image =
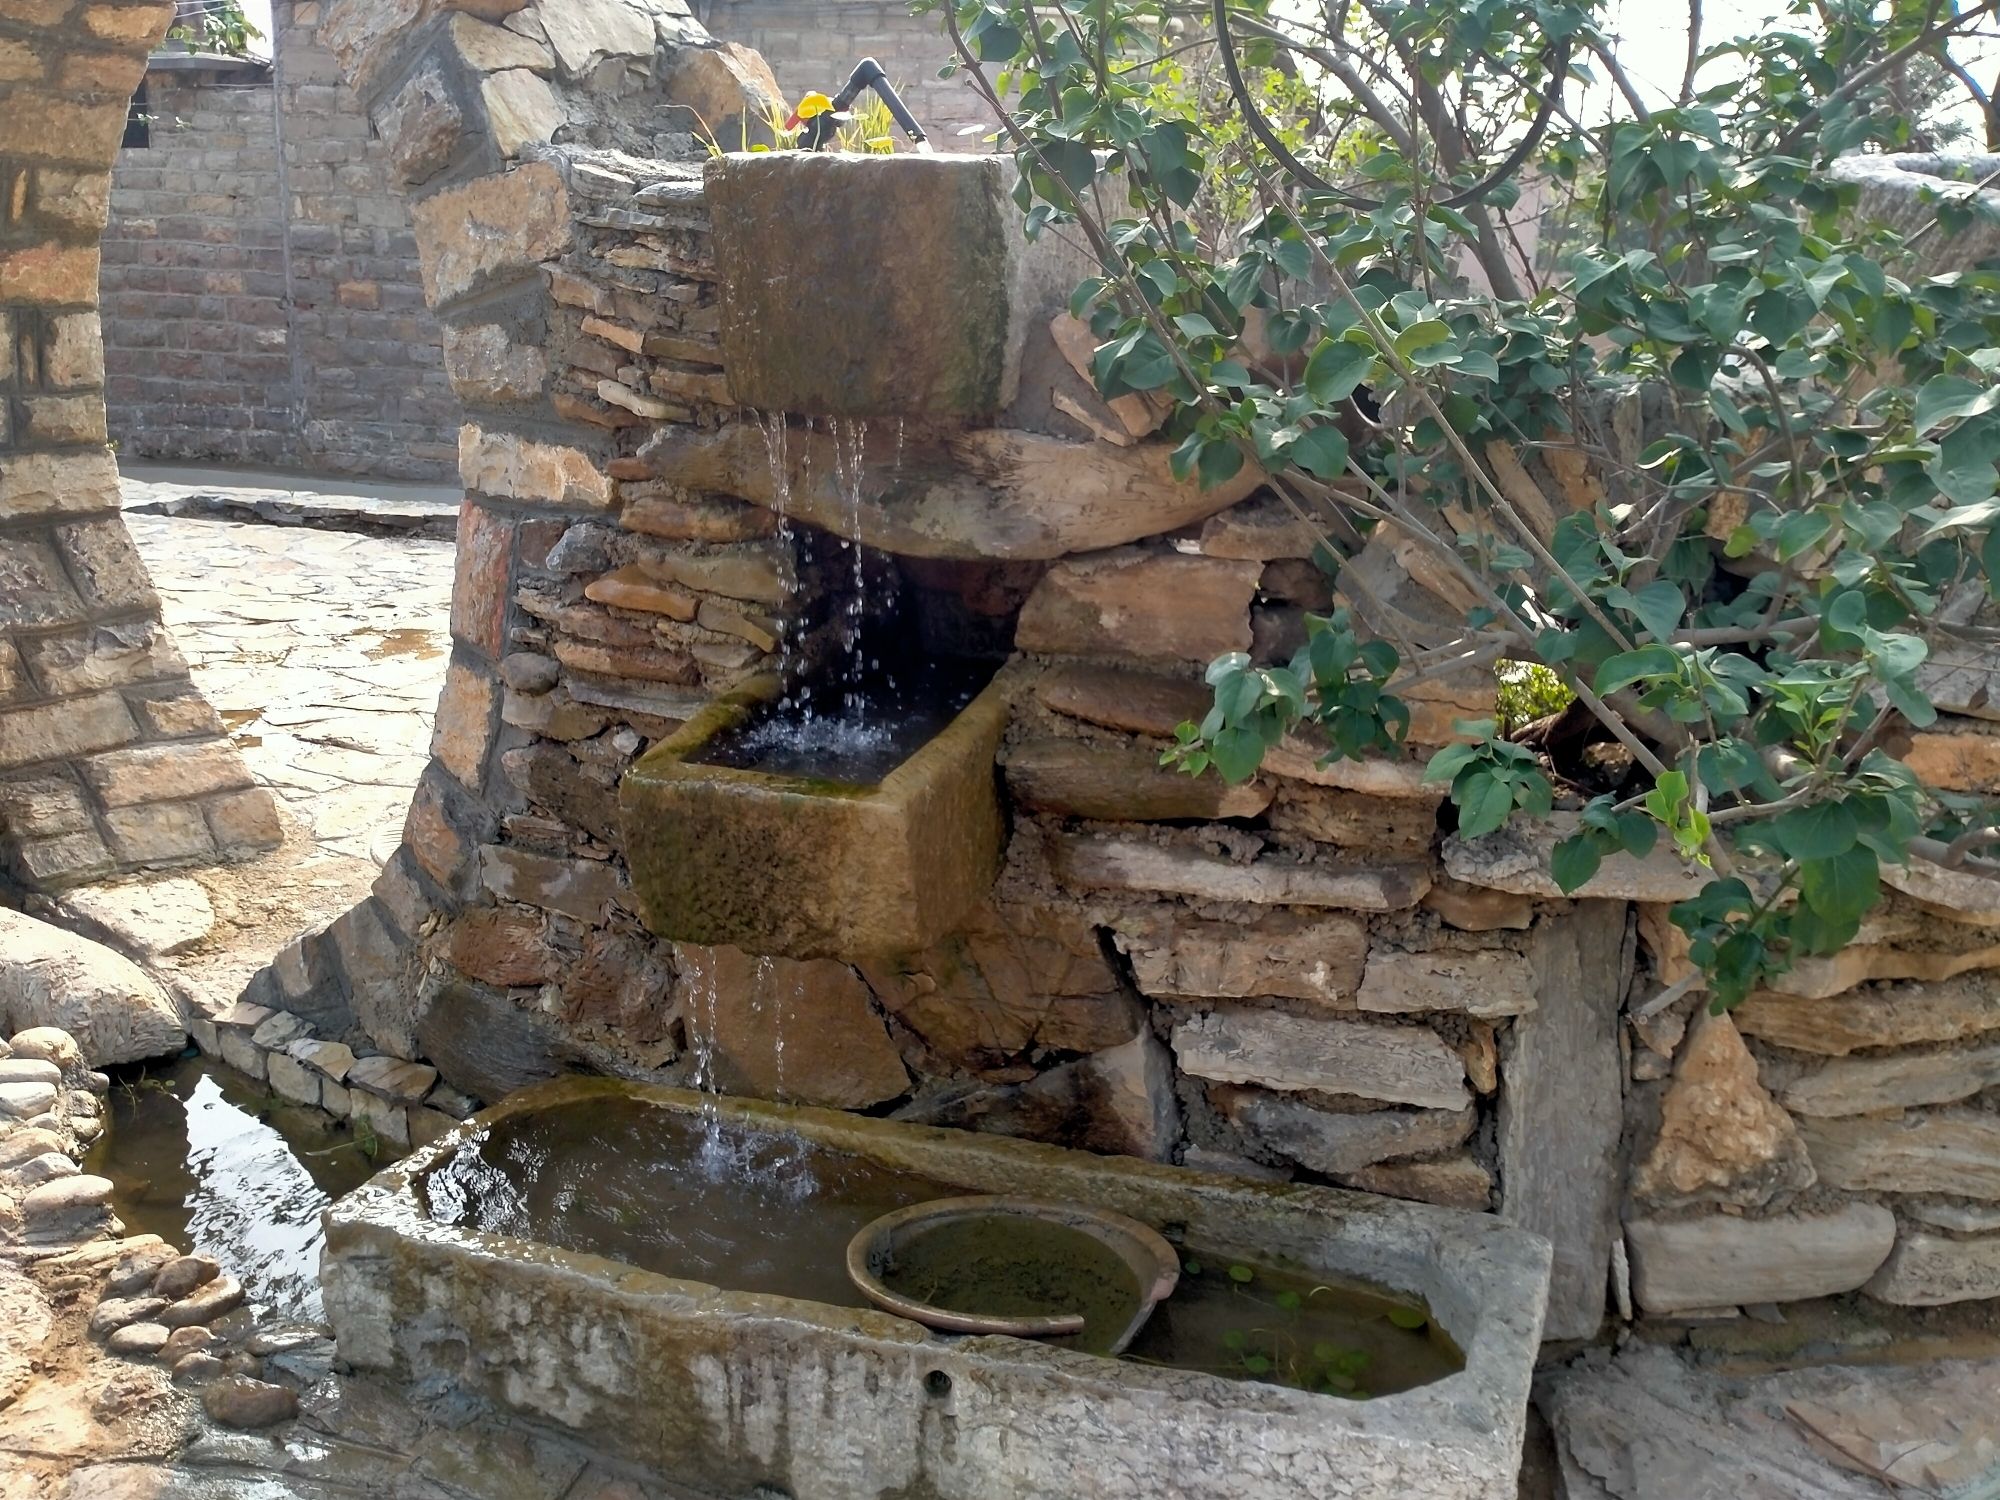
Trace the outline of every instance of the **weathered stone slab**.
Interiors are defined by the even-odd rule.
[[[1407,854],[1427,852],[1437,830],[1438,799],[1389,798],[1282,779],[1268,816],[1272,829],[1332,845]],[[1528,908],[1528,899],[1482,890],[1478,895]],[[1513,925],[1527,926],[1525,919]]]
[[[1494,1181],[1490,1170],[1467,1152],[1432,1161],[1408,1161],[1380,1163],[1340,1177],[1342,1184],[1367,1192],[1437,1204],[1473,1212],[1487,1212],[1491,1206]]]
[[[1759,1083],[1757,1066],[1729,1017],[1702,1013],[1681,1049],[1673,1079],[1663,1095],[1660,1134],[1634,1172],[1633,1191],[1639,1199],[1665,1206],[1701,1202],[1760,1208],[1779,1194],[1811,1187],[1815,1173],[1791,1118]]]
[[[439,1076],[435,1068],[385,1056],[371,1056],[358,1059],[349,1068],[344,1081],[350,1089],[361,1088],[397,1102],[408,1104],[419,1102]]]
[[[1018,382],[1018,340],[1011,338],[1015,221],[997,159],[899,154],[889,157],[786,152],[722,157],[709,162],[705,181],[716,259],[721,275],[721,342],[733,389],[743,403],[763,410],[849,416],[975,416],[997,412],[1011,400]],[[869,329],[868,339],[841,351],[827,333],[839,327]]]
[[[1473,1109],[1372,1110],[1360,1113],[1333,1113],[1256,1087],[1213,1090],[1211,1097],[1223,1115],[1259,1145],[1317,1172],[1334,1175],[1357,1172],[1378,1162],[1441,1153],[1463,1144],[1476,1122]]]
[[[613,907],[631,907],[632,894],[616,869],[605,862],[551,858],[508,846],[487,845],[480,848],[481,879],[487,888],[500,898],[557,911],[589,924],[602,924]]]
[[[1023,651],[1064,655],[1110,655],[1207,662],[1224,653],[1250,649],[1249,608],[1263,570],[1255,563],[1124,548],[1058,562],[1043,577],[1021,609],[1015,643]]]
[[[735,948],[675,944],[681,1006],[693,1048],[713,1047],[716,1080],[724,1091],[840,1108],[855,1108],[892,1100],[909,1090],[909,1075],[864,982],[850,966],[831,960],[758,959]]]
[[[1488,889],[1466,886],[1446,877],[1436,881],[1424,899],[1424,906],[1438,914],[1447,925],[1463,931],[1527,930],[1532,924],[1535,909],[1533,898]]]
[[[2000,721],[2000,656],[1985,646],[1942,643],[1934,646],[1926,660],[1917,667],[1915,677],[1918,692],[1941,711]]]
[[[1904,1218],[1962,1234],[2000,1233],[2000,1204],[1983,1204],[1951,1201],[1931,1202],[1898,1201],[1898,1211]]]
[[[2000,978],[1980,973],[1937,984],[1905,983],[1812,1001],[1762,992],[1752,995],[1732,1013],[1739,1031],[1768,1043],[1818,1055],[1841,1056],[1868,1048],[1950,1042],[2000,1029]]]
[[[2000,926],[2000,883],[1972,871],[1946,869],[1928,860],[1913,857],[1904,865],[1884,864],[1880,872],[1883,884],[1959,921],[1986,927]]]
[[[1201,720],[1212,703],[1211,689],[1197,680],[1113,667],[1063,662],[1048,669],[1036,681],[1034,691],[1041,704],[1053,712],[1118,731],[1171,740],[1179,723]]]
[[[1801,1119],[1799,1128],[1822,1184],[1852,1191],[1896,1193],[1932,1193],[2000,1201],[2000,1117],[1960,1109],[1886,1119]]]
[[[1112,821],[1157,821],[1255,817],[1271,804],[1270,786],[1253,782],[1231,787],[1217,775],[1192,776],[1160,765],[1157,753],[1143,748],[1094,744],[1076,740],[1048,739],[1024,742],[1009,750],[1005,767],[1007,787],[1015,804],[1032,810]]]
[[[1536,1007],[1532,966],[1526,956],[1502,949],[1466,951],[1439,949],[1420,953],[1378,949],[1371,953],[1356,997],[1360,1010],[1379,1013],[1460,1012],[1485,1019],[1523,1015]]]
[[[1576,832],[1581,823],[1579,814],[1558,812],[1547,818],[1517,818],[1499,832],[1471,842],[1454,835],[1445,840],[1443,854],[1446,872],[1463,883],[1531,896],[1558,897],[1565,895],[1549,873],[1554,845]],[[1651,902],[1677,902],[1692,897],[1713,877],[1706,871],[1683,863],[1665,840],[1643,861],[1623,852],[1606,857],[1596,875],[1571,895],[1579,899],[1612,899]]]
[[[1135,981],[1143,994],[1159,999],[1281,997],[1313,1001],[1340,1008],[1350,1008],[1361,980],[1369,943],[1365,921],[1348,913],[1309,914],[1291,911],[1268,911],[1252,925],[1205,920],[1171,908],[1115,920],[1115,941],[1130,960]]]
[[[1306,1018],[1270,1011],[1214,1012],[1176,1025],[1171,1041],[1182,1071],[1201,1078],[1280,1090],[1346,1094],[1427,1108],[1458,1111],[1470,1105],[1463,1062],[1436,1034],[1425,1028]]]
[[[2000,1043],[1989,1043],[1969,1050],[1841,1058],[1821,1065],[1785,1084],[1778,1097],[1794,1114],[1828,1117],[1853,1115],[1959,1101],[2000,1083]]]
[[[1772,978],[1767,985],[1772,993],[1811,999],[1826,999],[1869,982],[1885,980],[1922,980],[1936,983],[1979,969],[2000,968],[2000,944],[1986,944],[1954,951],[1947,949],[1918,949],[1857,942],[1830,956],[1801,958],[1787,973]],[[1977,929],[1955,928],[1960,933]]]
[[[1617,1038],[1619,1015],[1631,968],[1624,904],[1610,901],[1580,901],[1568,913],[1543,919],[1529,940],[1538,1008],[1513,1022],[1502,1050],[1503,1089],[1498,1114],[1501,1213],[1508,1221],[1548,1237],[1555,1247],[1545,1339],[1591,1338],[1602,1321],[1621,1184],[1619,1143],[1623,1126],[1623,1076]]]
[[[1971,1239],[1959,1239],[1917,1231],[1905,1231],[1879,1272],[1864,1286],[1865,1293],[1882,1301],[1902,1306],[1937,1306],[1963,1301],[2000,1297],[2000,1234]]]
[[[418,1050],[451,1085],[479,1099],[498,1100],[513,1091],[565,1071],[571,1045],[553,1020],[517,1006],[506,995],[483,986],[455,981],[442,985],[424,1006],[415,1024]]]
[[[1745,1303],[1791,1301],[1849,1291],[1866,1283],[1889,1254],[1897,1234],[1893,1213],[1877,1204],[1856,1202],[1830,1213],[1784,1215],[1758,1220],[1719,1215],[1681,1220],[1639,1219],[1627,1222],[1626,1235],[1632,1259],[1634,1298],[1645,1311],[1656,1314]]]
[[[1187,847],[1164,846],[1133,838],[1095,838],[1079,835],[1058,835],[1050,840],[1051,859],[1060,880],[1087,888],[1185,896],[1207,900],[1338,908],[1357,911],[1394,911],[1416,905],[1430,885],[1427,866],[1393,864],[1369,866],[1304,865],[1270,858],[1243,865]]]
[[[492,431],[470,423],[461,426],[459,437],[459,469],[461,481],[469,491],[505,498],[595,509],[608,507],[616,490],[611,480],[598,468],[591,455],[578,448],[534,440],[514,434]]]
[[[178,877],[126,885],[78,888],[65,893],[58,904],[66,915],[87,928],[94,928],[113,946],[135,958],[180,953],[201,943],[215,925],[215,913],[204,889],[194,880]]]
[[[860,969],[884,1007],[950,1066],[982,1071],[1017,1068],[1033,1051],[1097,1052],[1129,1041],[1145,1024],[1143,1007],[1122,988],[1103,955],[1096,930],[1081,912],[1046,903],[982,902],[962,930],[926,951],[899,961],[863,961]]]

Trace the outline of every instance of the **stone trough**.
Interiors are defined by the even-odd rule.
[[[526,1090],[385,1172],[330,1210],[323,1273],[326,1306],[345,1361],[429,1388],[456,1388],[575,1431],[607,1450],[719,1495],[824,1500],[1032,1500],[1103,1495],[1245,1500],[1512,1500],[1547,1286],[1548,1243],[1489,1217],[1316,1187],[1256,1183],[1006,1139],[602,1079],[566,1079]],[[1126,1214],[1192,1246],[1282,1261],[1312,1276],[1361,1280],[1427,1301],[1432,1321],[1463,1351],[1463,1368],[1431,1383],[1365,1402],[1102,1357],[1010,1338],[939,1335],[882,1311],[718,1288],[504,1233],[437,1222],[427,1208],[436,1178],[494,1137],[580,1110],[599,1122],[614,1110],[669,1111],[683,1136],[709,1118],[725,1142],[831,1149],[948,1189],[1078,1200]]]
[[[762,710],[774,687],[742,689],[713,703],[635,764],[624,780],[619,801],[633,881],[651,930],[672,940],[798,958],[918,952],[951,930],[985,892],[997,873],[1005,835],[993,763],[1008,716],[1008,675],[1003,672],[938,733],[872,787],[702,762],[703,751]]]

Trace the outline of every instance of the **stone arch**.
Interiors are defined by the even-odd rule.
[[[131,871],[246,857],[279,843],[278,816],[190,679],[120,515],[116,465],[106,444],[103,359],[98,316],[98,240],[105,225],[110,168],[147,55],[169,26],[175,7],[159,0],[8,0],[0,6],[0,863],[21,886],[47,890]]]

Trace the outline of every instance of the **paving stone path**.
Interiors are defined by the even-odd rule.
[[[424,763],[446,656],[454,548],[451,543],[292,526],[176,518],[128,510],[127,521],[162,599],[164,615],[194,675],[259,779],[269,785],[323,853],[378,860],[393,848],[415,783]],[[157,479],[129,482],[135,494],[218,494],[214,484],[171,486]]]

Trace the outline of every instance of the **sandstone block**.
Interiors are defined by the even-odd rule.
[[[1172,1045],[1182,1071],[1219,1082],[1258,1085],[1269,1089],[1353,1095],[1425,1108],[1458,1111],[1470,1105],[1462,1060],[1429,1029],[1297,1017],[1275,1011],[1214,1012],[1181,1023],[1173,1029]]]
[[[1384,1162],[1341,1177],[1343,1185],[1381,1195],[1426,1202],[1470,1212],[1487,1212],[1493,1203],[1494,1179],[1489,1169],[1468,1153],[1459,1153],[1435,1161]]]
[[[1890,1253],[1896,1234],[1894,1215],[1878,1205],[1856,1202],[1830,1213],[1784,1215],[1758,1220],[1717,1215],[1687,1220],[1637,1219],[1626,1224],[1635,1299],[1649,1313],[1662,1314],[1721,1305],[1798,1300],[1849,1291],[1866,1283]]]
[[[721,288],[723,350],[734,390],[742,403],[764,410],[864,416],[990,414],[1011,400],[1020,373],[1010,353],[1015,225],[1000,164],[989,158],[877,157],[768,153],[731,155],[708,164],[706,188]],[[871,329],[868,359],[825,357],[824,329],[842,324]],[[884,222],[899,225],[895,236],[879,233]]]
[[[756,959],[736,949],[674,945],[680,1004],[693,1046],[713,1045],[717,1078],[724,1090],[839,1108],[856,1108],[897,1098],[909,1089],[908,1073],[863,980],[850,966],[830,960]]]
[[[538,14],[563,75],[586,80],[605,62],[621,58],[653,58],[656,41],[652,15],[646,9],[617,0],[570,0],[566,4]]]
[[[454,1087],[482,1099],[495,1099],[564,1071],[570,1043],[552,1019],[516,1006],[505,994],[477,984],[456,981],[443,984],[427,1001],[418,1018],[416,1034],[420,1052]]]
[[[1050,839],[1051,862],[1064,883],[1083,888],[1184,896],[1204,900],[1341,908],[1357,911],[1394,911],[1415,905],[1429,887],[1430,873],[1426,866],[1383,864],[1370,867],[1299,864],[1269,857],[1244,865],[1185,846],[1164,846],[1135,838],[1056,835]]]
[[[1904,1306],[1935,1306],[2000,1297],[2000,1234],[1965,1240],[1906,1229],[1882,1267],[1864,1287],[1865,1293],[1881,1301]]]
[[[480,81],[480,94],[486,113],[488,129],[503,159],[521,155],[526,147],[549,141],[568,116],[546,80],[533,71],[518,68],[491,73]]]
[[[63,776],[51,773],[0,780],[0,824],[17,837],[38,837],[77,832],[91,827],[91,816],[79,785]]]
[[[726,139],[725,124],[741,119],[756,125],[765,119],[773,105],[782,106],[787,97],[761,52],[732,41],[713,45],[681,47],[675,51],[662,79],[666,99],[694,111],[719,138]]]
[[[2000,1028],[2000,977],[1975,973],[1937,984],[1910,983],[1875,987],[1825,999],[1809,1000],[1760,992],[1752,995],[1732,1014],[1740,1031],[1775,1045],[1824,1056],[1844,1056],[1860,1049],[1955,1041]]]
[[[1160,766],[1157,753],[1142,748],[1092,744],[1075,740],[1049,739],[1020,743],[1008,753],[1005,768],[1008,789],[1016,805],[1039,811],[1113,821],[1152,821],[1255,817],[1271,803],[1271,789],[1253,782],[1232,788],[1215,775],[1196,777]]]
[[[140,958],[183,952],[201,943],[215,926],[215,912],[204,889],[194,881],[180,877],[131,884],[70,890],[60,899],[59,908],[72,922],[98,934],[126,955]]]
[[[1048,669],[1036,680],[1034,692],[1049,711],[1126,733],[1140,734],[1171,740],[1179,723],[1200,721],[1212,703],[1212,693],[1203,683],[1181,677],[1076,663],[1062,663]]]
[[[1161,912],[1118,918],[1114,927],[1115,941],[1131,962],[1135,982],[1143,993],[1155,999],[1281,997],[1312,1001],[1339,1008],[1351,1007],[1361,980],[1369,943],[1365,921],[1344,913],[1311,914],[1276,909],[1263,915],[1252,925],[1204,920],[1170,907]]]
[[[435,307],[497,280],[527,271],[567,250],[570,238],[568,197],[560,175],[549,163],[536,162],[440,191],[411,208],[427,300]]]
[[[526,68],[546,72],[553,70],[554,56],[549,46],[527,35],[461,13],[452,15],[449,25],[449,35],[461,58],[472,68],[483,73],[513,68]]]
[[[81,762],[83,776],[107,807],[114,809],[199,796],[251,786],[252,778],[233,746],[224,740],[144,746],[94,756]]]
[[[1518,818],[1498,832],[1471,842],[1454,835],[1445,840],[1443,854],[1447,874],[1464,884],[1538,897],[1559,897],[1565,895],[1548,872],[1554,844],[1576,832],[1580,815],[1558,812],[1545,819]],[[1623,853],[1606,856],[1597,874],[1570,896],[1579,899],[1615,899],[1648,902],[1678,902],[1696,895],[1711,877],[1701,868],[1684,865],[1664,841],[1643,861]]]
[[[1441,948],[1422,953],[1377,949],[1369,955],[1356,998],[1360,1010],[1379,1013],[1459,1012],[1484,1019],[1520,1015],[1536,1008],[1532,969],[1526,956],[1501,949],[1461,951]]]
[[[762,546],[746,545],[704,552],[651,550],[639,562],[644,572],[665,583],[754,603],[775,606],[786,604],[794,588],[793,564],[789,550],[780,544]]]
[[[1933,1193],[2000,1201],[2000,1118],[1963,1108],[1889,1118],[1801,1119],[1799,1129],[1822,1184],[1851,1191],[1898,1193]]]
[[[1813,1116],[1847,1116],[1959,1101],[2000,1084],[2000,1043],[1990,1043],[1966,1050],[1841,1058],[1828,1061],[1786,1083],[1778,1096],[1794,1114]]]
[[[31,452],[0,454],[0,517],[9,518],[114,511],[119,507],[117,470],[109,452],[102,450],[84,453]]]
[[[378,1055],[360,1058],[350,1066],[343,1081],[350,1090],[362,1089],[398,1103],[407,1104],[419,1102],[437,1080],[437,1070],[427,1065],[408,1062],[397,1058]]]
[[[460,429],[459,462],[461,480],[470,491],[510,499],[602,510],[611,503],[615,487],[587,453],[577,448],[546,443],[512,434],[488,431],[469,423]]]
[[[163,624],[155,619],[99,624],[76,632],[24,641],[24,657],[46,694],[66,696],[186,674],[185,664]]]
[[[94,307],[99,273],[99,251],[95,243],[85,246],[46,244],[0,250],[0,301],[28,305]]]
[[[670,619],[683,622],[695,620],[700,602],[690,594],[658,583],[646,569],[635,564],[625,566],[599,577],[586,586],[585,598],[608,606],[661,615]]]
[[[1464,1143],[1476,1122],[1473,1109],[1374,1110],[1360,1113],[1335,1113],[1253,1087],[1211,1091],[1211,1098],[1224,1116],[1264,1149],[1286,1157],[1315,1172],[1333,1175],[1357,1172],[1378,1162],[1446,1152]]]
[[[54,548],[35,536],[0,537],[0,627],[21,626],[36,628],[67,624],[80,620],[86,611],[66,576]]]
[[[1437,831],[1437,804],[1420,799],[1387,799],[1354,792],[1281,781],[1268,819],[1273,830],[1339,846],[1412,853],[1427,851]],[[1524,898],[1512,898],[1525,911],[1529,906]],[[1506,900],[1502,893],[1482,892],[1486,896]],[[1526,926],[1526,920],[1512,925]]]
[[[1759,1083],[1757,1067],[1729,1017],[1703,1013],[1682,1047],[1673,1078],[1662,1099],[1662,1125],[1654,1145],[1635,1171],[1632,1190],[1639,1198],[1662,1205],[1708,1202],[1748,1208],[1762,1207],[1778,1195],[1810,1187],[1816,1176],[1791,1118]]]
[[[620,526],[630,532],[671,540],[722,543],[755,540],[774,535],[778,520],[771,511],[718,497],[689,495],[685,497],[648,497],[626,500],[619,517]]]
[[[105,815],[104,821],[112,852],[127,865],[163,866],[205,859],[215,852],[214,842],[198,805],[188,801],[113,809]]]
[[[72,522],[56,528],[56,540],[70,574],[85,602],[98,609],[157,608],[158,601],[144,566],[120,518]]]
[[[602,925],[613,908],[631,909],[632,892],[615,869],[601,862],[550,858],[506,846],[486,845],[479,850],[481,878],[485,888],[498,898],[556,911],[593,925]]]
[[[1135,547],[1056,562],[1044,576],[1021,609],[1015,643],[1024,651],[1062,655],[1117,655],[1205,662],[1229,652],[1250,648],[1249,609],[1262,569],[1254,563],[1145,552]]]
[[[548,362],[540,347],[513,342],[506,328],[496,324],[446,325],[441,336],[446,371],[455,391],[463,400],[499,403],[529,402],[539,398],[548,379]]]
[[[529,908],[508,906],[468,912],[451,927],[448,952],[453,967],[470,978],[503,987],[538,985],[553,977],[557,961],[548,946],[548,919],[540,912]]]
[[[217,848],[226,856],[277,847],[283,840],[283,832],[275,801],[267,790],[261,787],[252,787],[239,791],[227,792],[205,798],[200,805]]]
[[[441,172],[456,153],[467,126],[440,67],[432,61],[420,69],[373,112],[374,123],[389,152],[390,158],[406,183],[419,184]]]
[[[498,690],[488,671],[456,658],[448,667],[435,721],[430,753],[466,787],[476,792],[483,787],[485,759],[493,738]]]

